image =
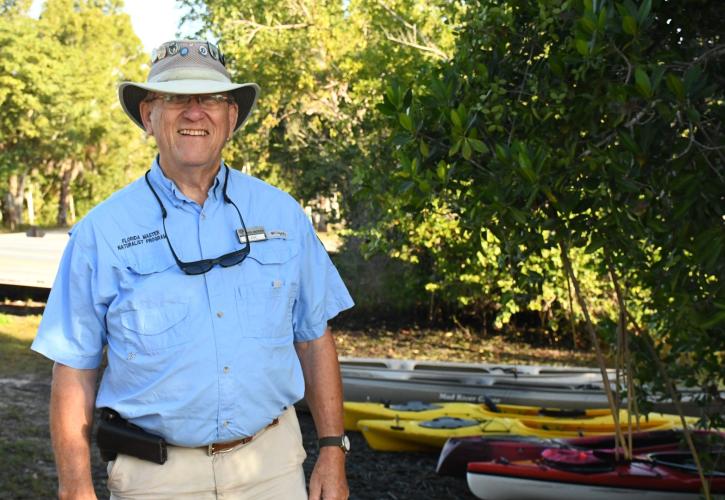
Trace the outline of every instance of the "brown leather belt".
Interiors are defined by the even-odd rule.
[[[257,436],[267,429],[271,428],[279,423],[279,419],[275,418],[272,422],[260,431],[255,434],[256,435],[249,436],[232,441],[220,443],[212,443],[204,447],[207,451],[207,455],[210,456],[220,453],[227,452],[238,446],[246,444],[252,441]]]

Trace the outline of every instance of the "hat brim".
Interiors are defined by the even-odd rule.
[[[209,80],[178,80],[169,82],[147,83],[124,82],[119,85],[118,92],[120,102],[125,112],[140,128],[146,130],[141,119],[139,104],[146,96],[148,92],[158,92],[172,94],[207,94],[229,92],[233,97],[238,107],[238,114],[234,132],[238,130],[248,118],[254,107],[259,94],[259,86],[254,83],[237,84],[233,83]]]

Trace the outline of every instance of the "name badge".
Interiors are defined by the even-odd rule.
[[[266,233],[268,239],[287,239],[287,233],[286,231],[278,230],[273,230]]]
[[[237,235],[240,243],[246,243],[247,237],[250,242],[255,242],[267,240],[267,236],[263,227],[261,226],[257,226],[255,227],[251,227],[247,229],[246,234],[243,228],[237,229]]]
[[[287,232],[282,230],[275,230],[265,231],[264,227],[261,226],[249,227],[246,234],[248,237],[250,242],[257,242],[275,239],[287,239]],[[244,229],[237,229],[237,235],[241,244],[246,242]]]

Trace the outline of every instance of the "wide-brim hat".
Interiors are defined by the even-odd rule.
[[[254,83],[233,83],[225,65],[225,57],[215,45],[206,41],[192,40],[177,40],[163,44],[152,52],[152,66],[146,83],[122,82],[119,86],[118,91],[119,99],[124,110],[134,123],[145,130],[141,117],[139,105],[149,92],[157,92],[171,94],[209,94],[227,92],[233,97],[238,107],[238,116],[234,129],[235,133],[248,118],[254,108],[259,92],[259,86]]]

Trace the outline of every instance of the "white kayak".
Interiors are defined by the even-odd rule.
[[[410,401],[441,402],[463,402],[482,403],[488,400],[497,403],[530,406],[541,406],[571,409],[606,408],[608,404],[599,369],[571,367],[549,367],[541,365],[514,365],[400,360],[381,358],[352,358],[340,357],[345,401],[376,402],[400,404]],[[683,389],[680,393],[686,415],[699,416],[701,411],[696,402],[698,392]],[[676,409],[669,400],[654,401],[654,412],[675,413]],[[610,382],[615,379],[611,373]]]
[[[506,374],[513,376],[525,375],[566,376],[576,374],[596,374],[601,376],[600,368],[584,367],[537,365],[523,365],[499,363],[475,363],[404,359],[350,357],[340,356],[339,360],[341,368],[362,368],[402,370],[421,372],[452,372],[501,375]],[[608,373],[614,377],[614,371],[610,369]]]

